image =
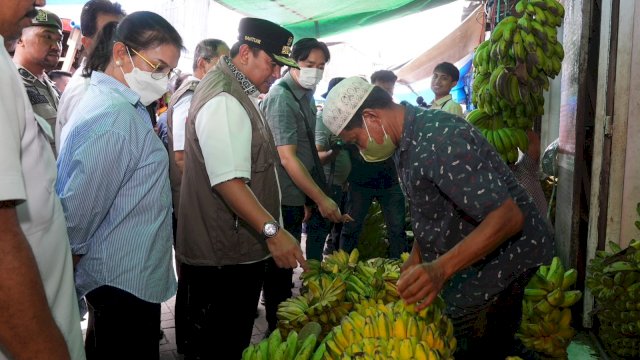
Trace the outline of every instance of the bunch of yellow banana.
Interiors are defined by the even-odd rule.
[[[359,306],[342,320],[341,324],[333,329],[327,336],[316,352],[324,352],[324,359],[349,359],[353,358],[374,359],[451,359],[456,347],[456,341],[453,335],[453,326],[450,320],[443,314],[444,302],[440,299],[427,308],[419,312],[414,311],[412,306],[407,306],[401,301],[384,305],[380,302],[369,301],[367,306]]]
[[[517,335],[526,347],[552,357],[566,358],[566,350],[571,340],[575,334],[575,330],[571,326],[571,307],[581,299],[582,293],[578,290],[569,290],[577,281],[577,271],[573,269],[566,270],[558,257],[554,257],[550,265],[542,265],[531,279],[524,291],[524,298],[522,304],[522,321]]]
[[[598,251],[595,258],[590,261],[587,274],[586,285],[594,296],[597,303],[595,312],[600,322],[599,336],[609,353],[615,354],[619,357],[637,359],[640,355],[640,241],[632,240],[628,248],[622,249],[616,243],[609,243],[610,252]],[[640,218],[640,203],[637,209]],[[640,229],[640,223],[636,222],[636,226]]]
[[[476,48],[473,61],[474,77],[472,88],[472,101],[476,107],[488,115],[500,119],[499,123],[503,124],[508,128],[520,128],[526,131],[531,128],[533,118],[544,114],[544,105],[543,90],[549,90],[549,78],[554,78],[559,74],[564,54],[563,46],[557,39],[557,28],[562,22],[565,10],[557,0],[520,0],[516,5],[516,13],[501,20],[492,32],[491,37]],[[505,145],[503,159],[511,163],[517,159],[517,151],[509,153],[509,144],[502,143],[503,137],[498,135],[498,146]],[[495,131],[498,128],[487,128]]]
[[[306,322],[313,321],[320,323],[324,330],[323,334],[327,333],[347,315],[354,305],[364,301],[381,301],[385,303],[396,301],[399,297],[396,284],[400,274],[401,260],[377,258],[359,262],[359,251],[355,249],[349,254],[343,251],[338,251],[327,257],[322,263],[318,261],[308,261],[309,269],[302,274],[304,286],[303,295],[287,300],[280,304],[278,311],[279,327],[284,335],[293,330],[299,330]]]
[[[347,284],[338,276],[335,277],[323,276],[318,280],[309,281],[307,287],[307,292],[303,295],[291,298],[284,301],[279,305],[277,313],[278,321],[278,326],[285,335],[292,330],[300,330],[303,326],[309,322],[317,322],[321,324],[325,334],[330,331],[332,327],[339,323],[342,318],[348,314],[352,307],[352,303],[346,302],[345,297]]]
[[[350,254],[342,250],[337,251],[325,257],[325,258],[322,262],[317,260],[313,259],[307,261],[307,270],[302,273],[301,278],[305,286],[307,286],[309,281],[319,281],[324,274],[340,275],[341,274],[350,273],[357,264],[359,257],[359,253],[358,249],[354,249]]]
[[[351,255],[343,250],[336,251],[326,257],[322,263],[322,267],[325,272],[341,273],[347,271],[351,266],[355,266],[357,262],[359,253],[357,249],[354,249]]]
[[[293,359],[307,360],[311,359],[316,350],[317,336],[314,332],[310,333],[305,336],[300,336],[294,331],[290,332],[287,338],[283,339],[279,330],[277,329],[266,339],[262,340],[259,344],[251,345],[245,349],[242,355],[242,360],[295,360]]]

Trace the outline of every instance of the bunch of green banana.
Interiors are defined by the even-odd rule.
[[[283,339],[279,330],[277,329],[266,339],[262,340],[259,344],[251,345],[245,349],[242,355],[242,360],[310,360],[315,352],[318,338],[317,331],[313,330],[307,331],[309,327],[305,327],[300,333],[300,337],[296,331],[290,332],[287,337]],[[308,325],[313,328],[313,322]]]
[[[520,0],[516,5],[516,15],[506,17],[498,23],[492,32],[490,38],[482,43],[476,48],[473,61],[474,77],[472,88],[472,101],[476,108],[495,119],[494,123],[501,124],[500,127],[484,127],[494,132],[503,127],[527,130],[531,128],[533,118],[544,114],[544,105],[543,90],[549,90],[549,78],[554,78],[559,74],[564,54],[562,44],[557,41],[557,27],[561,24],[564,14],[564,7],[557,0]],[[501,153],[506,162],[514,162],[517,158],[517,148],[526,148],[527,146],[507,142],[513,138],[509,136],[505,145],[502,136],[498,135],[498,145],[492,142]],[[518,137],[528,145],[528,140]]]
[[[417,313],[412,306],[406,306],[402,300],[384,305],[380,302],[367,301],[368,306],[356,306],[356,310],[343,319],[340,325],[336,327],[328,334],[323,343],[324,347],[319,347],[316,354],[321,351],[325,353],[323,359],[346,359],[357,358],[374,359],[378,358],[387,359],[451,359],[456,347],[456,341],[453,335],[453,326],[450,320],[443,315],[444,307],[444,303],[440,298],[435,303]]]
[[[610,242],[609,247],[610,251],[598,251],[595,258],[590,261],[587,274],[586,284],[596,300],[596,306],[594,311],[600,322],[599,336],[608,351],[620,357],[627,358],[638,358],[640,354],[640,241],[632,240],[628,248],[623,249],[617,244]],[[640,203],[637,210],[640,218]],[[635,225],[640,229],[640,224]]]
[[[517,335],[526,347],[554,358],[567,358],[566,350],[576,331],[571,326],[572,313],[570,308],[582,298],[582,291],[569,289],[576,283],[578,272],[574,269],[566,270],[558,257],[554,257],[550,265],[542,265],[534,275],[524,290],[524,298],[522,304],[522,321]]]
[[[476,127],[501,156],[505,162],[514,163],[517,161],[519,155],[518,150],[525,152],[528,148],[528,140],[526,132],[522,127],[512,127],[505,123],[502,117],[494,115],[490,115],[481,109],[474,109],[467,116],[467,121]]]

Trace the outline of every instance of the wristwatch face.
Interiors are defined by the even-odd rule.
[[[266,237],[272,237],[277,233],[278,229],[279,228],[277,224],[272,222],[269,222],[265,224],[263,228],[263,232]]]

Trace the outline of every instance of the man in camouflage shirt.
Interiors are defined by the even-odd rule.
[[[524,287],[539,265],[551,261],[554,249],[554,240],[532,199],[519,184],[506,164],[479,132],[462,118],[439,110],[425,110],[406,103],[396,104],[384,90],[369,84],[361,78],[353,77],[344,80],[329,93],[324,109],[323,120],[327,127],[346,142],[356,144],[365,159],[381,161],[393,156],[403,188],[409,201],[415,240],[410,258],[404,263],[398,286],[399,295],[409,304],[416,303],[417,310],[427,306],[440,294],[447,304],[446,314],[453,320],[459,350],[455,355],[456,359],[476,358],[501,359],[518,353],[515,336],[521,317],[521,305]]]
[[[46,134],[55,154],[54,133],[59,95],[52,82],[45,72],[55,69],[61,54],[62,46],[62,22],[58,16],[40,8],[36,17],[32,19],[32,26],[23,29],[21,37],[17,41],[13,60],[17,67],[35,114],[45,120],[49,125],[50,132]]]

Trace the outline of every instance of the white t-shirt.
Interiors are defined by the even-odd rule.
[[[59,101],[57,112],[55,134],[55,139],[56,151],[59,154],[70,130],[73,127],[68,123],[74,110],[75,110],[89,87],[90,83],[90,78],[81,77],[83,67],[79,67],[74,73],[72,77],[69,81]]]
[[[251,122],[248,115],[238,100],[227,93],[222,93],[209,100],[200,110],[196,118],[195,127],[211,186],[213,186],[232,179],[239,178],[249,181],[251,177],[251,145],[252,131]]]
[[[184,151],[186,122],[192,98],[194,93],[190,92],[186,94],[175,104],[173,112],[173,147],[174,151]]]
[[[55,194],[56,168],[55,160],[41,124],[35,118],[24,88],[18,76],[17,69],[3,48],[0,52],[0,98],[0,166],[0,200],[16,200],[20,202],[16,209],[21,228],[33,251],[40,273],[51,312],[67,343],[72,359],[85,359],[76,292],[73,279],[73,267],[63,211],[59,199]],[[0,359],[7,359],[6,355],[0,350]]]
[[[212,187],[223,182],[237,178],[241,178],[248,182],[251,176],[251,152],[252,128],[249,116],[239,101],[229,94],[224,92],[217,95],[210,100],[199,110],[195,123],[195,127],[210,182]],[[257,96],[248,96],[260,114]],[[281,198],[279,181],[276,168],[273,167],[278,185],[279,198]],[[262,123],[267,126],[263,117],[261,116]],[[283,224],[281,215],[279,222]]]

